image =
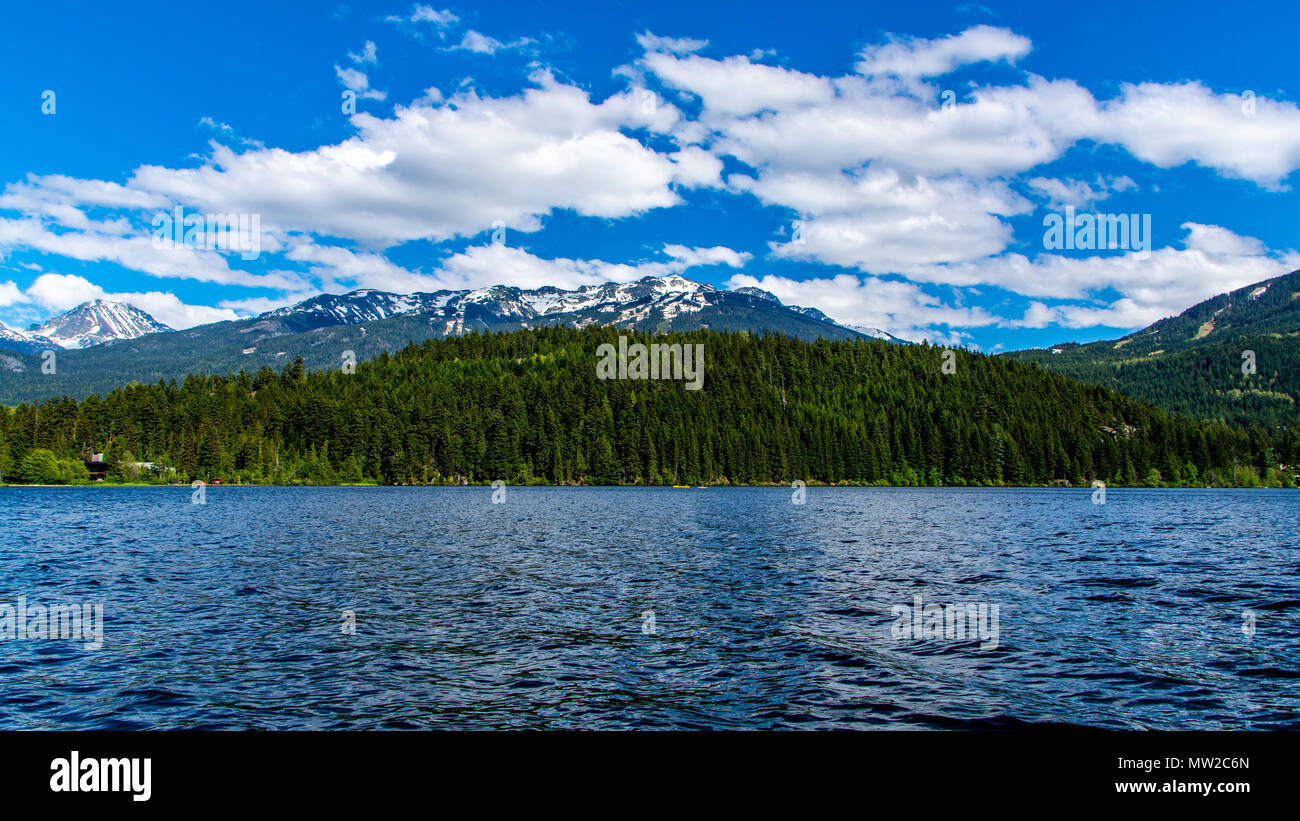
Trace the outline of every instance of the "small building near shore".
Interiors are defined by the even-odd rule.
[[[88,471],[90,480],[95,481],[102,481],[106,476],[110,466],[104,459],[102,453],[97,454],[92,454],[92,459],[82,459]]]

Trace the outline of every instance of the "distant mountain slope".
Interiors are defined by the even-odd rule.
[[[1108,387],[1172,411],[1235,424],[1295,425],[1300,417],[1300,270],[1208,299],[1179,314],[1117,340],[1008,353],[1005,357],[1037,364],[1076,379]],[[1254,353],[1255,374],[1243,373],[1246,351]]]
[[[270,366],[277,370],[300,355],[309,369],[339,368],[349,350],[358,362],[404,348],[408,343],[481,331],[510,331],[533,327],[606,325],[651,332],[702,330],[772,332],[806,340],[859,338],[864,333],[838,325],[816,310],[783,305],[776,297],[756,289],[721,290],[674,275],[628,283],[609,283],[568,291],[551,287],[528,290],[504,286],[468,291],[445,291],[404,295],[364,289],[341,295],[323,295],[250,319],[212,324],[58,353],[56,374],[42,374],[39,357],[29,354],[0,355],[0,403],[12,404],[63,395],[79,398],[135,381],[152,384],[161,379],[180,379],[189,373],[221,374]]]
[[[10,329],[0,323],[0,353],[7,351],[32,354],[45,350],[60,348],[58,344],[47,338],[33,332]]]

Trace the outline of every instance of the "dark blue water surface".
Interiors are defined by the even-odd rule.
[[[104,603],[104,648],[61,639],[0,640],[0,728],[984,728],[1047,722],[1119,728],[1300,728],[1300,495],[1287,491],[1109,490],[1104,505],[1093,505],[1090,490],[808,489],[806,505],[793,504],[790,489],[507,488],[504,504],[493,504],[491,488],[207,488],[205,505],[192,505],[190,488],[0,488],[0,603]],[[919,594],[927,604],[982,603],[999,607],[999,647],[983,651],[978,640],[894,638],[892,609]],[[344,609],[356,613],[356,634],[343,633]]]

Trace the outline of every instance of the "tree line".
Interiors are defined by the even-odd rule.
[[[130,385],[80,401],[65,397],[0,411],[0,473],[6,482],[73,483],[87,481],[80,457],[103,451],[111,481],[193,481],[266,484],[452,484],[487,482],[570,484],[748,484],[793,482],[912,485],[1087,485],[1097,479],[1113,485],[1294,485],[1300,445],[1295,431],[1232,427],[1171,415],[1102,387],[1081,384],[1035,366],[960,350],[944,369],[946,349],[862,339],[806,342],[779,335],[701,331],[654,336],[593,326],[478,334],[423,342],[357,365],[354,372],[307,370],[299,359],[283,368]],[[680,381],[597,379],[597,348],[624,335],[637,342],[704,345],[704,389],[687,391]]]

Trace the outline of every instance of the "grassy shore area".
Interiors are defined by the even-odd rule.
[[[1032,485],[994,484],[981,485],[965,484],[920,485],[906,484],[847,482],[829,483],[799,480],[805,487],[814,488],[928,488],[943,489],[966,488],[1001,489],[1049,488],[1067,490],[1093,490],[1097,486],[1062,483]],[[322,484],[300,483],[238,483],[204,484],[208,488],[292,487],[296,488],[361,487],[491,487],[493,482],[484,481],[386,485],[375,482],[357,482]],[[736,487],[755,488],[759,487],[796,488],[794,483],[758,483],[754,484],[716,483],[701,485],[672,485],[637,483],[615,484],[571,484],[559,485],[542,482],[506,483],[506,487],[607,487],[678,489],[702,489]],[[28,484],[0,482],[0,488],[130,488],[147,487],[170,488],[192,488],[196,485],[184,483],[130,482],[125,483],[99,482],[72,484]],[[1105,484],[1107,488],[1165,489],[1174,490],[1219,489],[1297,489],[1295,484],[1268,484],[1257,481],[1251,484],[1182,485],[1164,484]]]

